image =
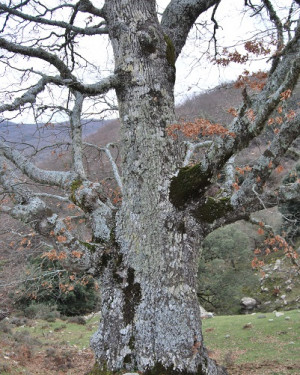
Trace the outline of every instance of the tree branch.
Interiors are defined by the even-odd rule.
[[[300,73],[300,26],[298,26],[294,37],[287,47],[286,54],[278,64],[275,70],[269,78],[264,88],[251,102],[251,108],[248,108],[249,104],[245,103],[240,109],[238,115],[229,127],[229,133],[235,133],[234,137],[230,135],[226,135],[217,139],[206,154],[201,164],[201,168],[204,173],[209,170],[216,171],[220,170],[231,156],[237,151],[247,146],[251,140],[261,133],[264,128],[266,122],[276,107],[280,102],[282,98],[281,94],[287,90],[293,90],[297,83]],[[264,103],[263,107],[260,103]]]
[[[184,167],[188,165],[191,159],[191,158],[196,150],[196,149],[210,146],[212,143],[212,141],[206,141],[198,143],[192,143],[188,141],[184,143],[187,145],[187,149],[185,158],[182,166]]]
[[[79,177],[81,179],[86,179],[86,175],[83,163],[82,152],[82,130],[81,117],[82,107],[84,99],[83,95],[75,91],[75,101],[73,109],[70,116],[71,131],[72,143],[72,151],[73,165],[75,172]]]
[[[108,158],[112,168],[114,175],[116,181],[122,193],[123,189],[123,186],[121,176],[120,176],[118,168],[113,158],[109,149],[111,146],[115,146],[111,143],[107,144],[106,147],[99,147],[93,144],[84,142],[84,145],[95,148],[96,149],[100,151],[105,152]]]
[[[283,26],[280,19],[274,9],[272,3],[268,0],[263,0],[263,2],[266,8],[269,15],[270,19],[273,23],[275,26],[277,30],[277,50],[274,55],[272,66],[270,72],[271,73],[274,71],[278,63],[280,58],[278,55],[282,49],[284,45],[283,28]]]
[[[246,177],[238,191],[234,193],[231,199],[231,203],[233,207],[243,206],[246,211],[253,211],[253,207],[254,201],[256,206],[261,209],[266,208],[266,205],[259,195],[263,193],[263,187],[268,178],[273,171],[279,164],[281,157],[285,154],[289,147],[300,134],[299,122],[300,120],[300,113],[291,121],[286,121],[281,127],[281,129],[269,146],[259,158],[253,166],[251,171]]]
[[[97,16],[103,18],[105,18],[105,15],[103,9],[96,8],[89,0],[80,0],[78,4],[79,4],[79,8],[78,6],[79,11],[83,12],[84,13],[89,13]]]
[[[51,171],[43,170],[37,167],[32,163],[18,151],[10,147],[6,144],[0,140],[0,150],[6,158],[12,162],[23,173],[31,179],[36,182],[47,185],[57,186],[63,188],[69,187],[72,183],[78,176],[73,172]]]
[[[61,77],[52,77],[41,74],[44,80],[35,85],[35,90],[41,90],[42,84],[46,84],[48,82],[55,83],[59,85],[63,85],[85,94],[92,96],[106,93],[110,89],[117,86],[119,84],[119,80],[116,75],[112,75],[106,78],[104,78],[94,84],[88,84],[86,85],[79,82],[68,67],[57,55],[50,53],[41,48],[35,48],[23,46],[15,43],[9,42],[5,38],[0,38],[0,47],[10,52],[16,53],[25,56],[37,58],[45,61],[54,66],[60,73]]]
[[[23,94],[20,98],[16,98],[13,103],[0,106],[0,113],[4,112],[5,111],[13,111],[18,109],[28,103],[33,104],[35,103],[37,95],[43,91],[44,90],[47,83],[51,82],[51,79],[42,78],[33,86],[29,88],[27,92]]]
[[[17,183],[15,177],[6,164],[4,158],[0,156],[0,184],[14,193],[14,198],[18,202],[12,207],[0,206],[0,211],[9,215],[15,219],[23,222],[29,225],[37,232],[55,244],[55,247],[66,254],[67,258],[65,262],[66,266],[74,270],[84,270],[91,273],[96,272],[98,263],[104,250],[104,246],[100,245],[106,241],[110,242],[112,210],[98,198],[98,190],[99,184],[92,184],[87,181],[83,183],[80,189],[74,193],[78,199],[85,200],[85,208],[89,208],[90,218],[93,234],[93,238],[98,242],[93,245],[85,241],[81,241],[74,234],[69,225],[68,218],[60,218],[57,214],[53,214],[51,209],[38,197],[33,193],[25,188],[23,184]],[[90,251],[91,247],[95,250],[97,251]]]
[[[197,18],[211,7],[220,3],[220,0],[172,0],[167,7],[164,12],[162,17],[161,24],[165,32],[171,39],[174,45],[176,52],[176,57],[178,57],[182,49],[186,42],[187,37]]]
[[[23,20],[25,20],[39,24],[55,26],[65,29],[68,31],[72,31],[77,34],[86,35],[107,34],[108,32],[106,27],[99,28],[99,24],[97,27],[89,27],[83,28],[77,27],[69,23],[62,21],[57,21],[50,19],[43,18],[39,16],[32,16],[24,13],[12,7],[6,5],[0,2],[0,10],[7,13],[11,15],[17,16]],[[96,10],[98,8],[90,7],[90,9]],[[81,9],[85,9],[82,6]]]
[[[74,80],[74,76],[72,75],[70,70],[57,55],[48,52],[41,48],[34,48],[25,46],[11,42],[10,42],[3,38],[0,38],[0,47],[10,52],[20,54],[24,56],[33,57],[44,60],[55,67],[60,73],[63,78],[68,78]]]
[[[7,104],[0,106],[0,113],[7,111],[14,111],[18,109],[26,104],[33,104],[36,102],[37,96],[40,93],[44,90],[47,84],[51,83],[55,84],[59,86],[65,86],[73,89],[77,91],[81,94],[85,94],[89,96],[97,96],[105,93],[116,86],[119,82],[118,78],[114,75],[105,78],[94,84],[90,84],[86,85],[78,82],[74,76],[73,79],[63,79],[57,76],[56,77],[43,75],[41,73],[42,78],[34,85],[29,88],[21,97],[15,99],[13,103]],[[59,109],[59,106],[54,107]]]

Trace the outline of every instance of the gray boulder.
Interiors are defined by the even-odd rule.
[[[251,311],[257,307],[258,303],[254,298],[248,297],[243,297],[241,300],[240,304],[241,304],[242,311],[246,312],[246,313]]]

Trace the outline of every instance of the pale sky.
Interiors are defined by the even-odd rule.
[[[197,94],[223,83],[234,80],[246,69],[252,72],[259,70],[267,70],[267,65],[265,61],[259,60],[246,65],[232,64],[228,67],[224,68],[216,65],[204,54],[211,36],[208,32],[199,38],[194,28],[176,64],[177,76],[175,90],[176,104],[180,103],[192,95]],[[243,38],[250,38],[253,31],[258,32],[262,24],[258,21],[256,17],[251,17],[242,13],[244,0],[222,0],[216,14],[216,18],[220,26],[217,32],[217,39],[220,50],[224,47],[233,46]],[[86,82],[92,82],[108,75],[113,71],[113,59],[110,45],[107,36],[93,36],[95,37],[83,38],[80,44],[82,54],[94,61],[97,66],[101,67],[98,72],[92,75],[88,72],[83,74],[81,78]],[[209,31],[213,29],[210,19],[212,11],[211,10],[197,21],[200,22],[209,21],[207,25]],[[169,0],[157,0],[158,10],[162,11],[169,2]],[[274,0],[279,5],[285,5],[292,0]],[[11,82],[11,77],[5,76],[1,78],[1,87],[4,87],[7,77]],[[18,121],[28,122],[32,122],[32,117],[23,117]],[[23,66],[28,63],[21,58]],[[39,62],[34,68],[38,70]],[[47,91],[44,95],[46,101]],[[101,6],[102,0],[97,5]]]

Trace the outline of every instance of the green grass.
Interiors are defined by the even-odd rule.
[[[82,325],[65,321],[58,319],[54,322],[49,322],[42,320],[35,320],[33,327],[19,327],[15,329],[15,332],[20,332],[25,330],[29,332],[31,337],[38,339],[42,344],[49,344],[53,343],[60,344],[58,343],[66,344],[70,346],[75,346],[79,349],[84,349],[89,347],[89,341],[92,335],[97,329],[99,322],[99,318],[100,317],[96,316],[88,321],[86,325]]]
[[[210,351],[220,353],[220,357],[224,359],[231,352],[234,356],[234,363],[239,364],[253,362],[258,363],[267,360],[282,363],[294,362],[296,360],[300,362],[300,310],[286,311],[283,316],[277,317],[272,313],[250,315],[228,316],[215,317],[212,319],[205,319],[203,322],[203,333],[206,346]],[[248,323],[252,323],[249,328],[244,328]],[[266,318],[258,318],[262,315],[266,316]],[[287,321],[285,317],[291,317]],[[273,318],[273,322],[268,320]]]
[[[249,315],[221,316],[203,320],[203,332],[205,344],[212,356],[221,364],[227,366],[229,375],[295,375],[300,374],[300,310],[285,311],[283,316],[277,317],[272,313]],[[0,354],[4,355],[8,352],[15,351],[18,346],[23,347],[25,343],[32,348],[33,357],[23,365],[20,362],[17,366],[10,363],[12,369],[10,373],[3,369],[0,362],[0,375],[12,374],[17,375],[25,372],[30,373],[33,367],[28,367],[34,361],[39,361],[39,353],[45,353],[43,361],[47,360],[46,355],[48,348],[54,348],[56,353],[60,353],[60,358],[64,358],[69,348],[79,361],[76,366],[67,371],[67,375],[78,375],[83,373],[81,369],[75,367],[82,361],[82,353],[92,353],[88,350],[90,337],[97,329],[99,317],[95,316],[84,325],[69,322],[58,319],[54,322],[47,322],[43,320],[32,320],[30,326],[20,327],[13,327],[11,333],[0,332]],[[58,373],[59,367],[54,371],[43,366],[40,371],[33,374],[53,375]],[[94,361],[90,358],[85,358],[84,366],[92,365]],[[37,362],[36,369],[43,362]],[[262,314],[266,318],[259,318]],[[250,327],[244,328],[250,323]],[[291,318],[286,320],[286,316]]]

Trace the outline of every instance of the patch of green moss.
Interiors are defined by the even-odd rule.
[[[128,345],[131,350],[134,350],[135,346],[135,340],[134,336],[131,336],[129,341]]]
[[[94,245],[88,242],[82,241],[79,240],[80,244],[81,244],[88,249],[91,253],[95,253],[96,249],[97,249],[96,245]]]
[[[185,225],[183,221],[181,221],[178,226],[178,231],[182,233],[183,234],[187,233],[186,232],[186,230]]]
[[[170,37],[166,34],[164,36],[165,41],[167,45],[166,52],[166,57],[168,62],[171,66],[175,67],[176,57],[176,51],[173,43]]]
[[[124,357],[124,364],[130,364],[132,361],[131,356],[132,355],[128,354]]]
[[[70,189],[71,191],[70,197],[71,201],[75,203],[76,205],[77,201],[76,203],[76,198],[75,194],[77,189],[82,185],[82,180],[78,179],[79,180],[74,180],[71,185]]]
[[[112,228],[110,232],[110,242],[113,244],[117,243],[116,242],[115,228]]]
[[[208,197],[205,203],[199,207],[194,212],[194,216],[202,221],[203,221],[207,223],[212,223],[217,219],[221,218],[222,217],[227,213],[233,210],[229,198],[222,198],[216,199],[212,197]]]
[[[141,299],[141,291],[140,284],[134,282],[135,278],[134,273],[134,269],[129,267],[127,273],[127,285],[124,289],[123,287],[124,299],[123,312],[124,320],[125,324],[131,324],[134,318],[136,306],[140,303]]]
[[[182,370],[173,369],[175,368],[173,366],[167,367],[167,368],[160,363],[157,363],[155,366],[150,369],[146,370],[143,374],[144,375],[203,375],[207,374],[206,370],[205,372],[202,371],[201,366],[199,366],[197,372],[193,373],[184,370],[180,371]]]
[[[210,182],[211,172],[202,172],[199,164],[191,167],[188,166],[183,168],[179,171],[177,176],[172,179],[170,187],[170,199],[175,207],[180,208],[186,203],[186,201],[200,194],[208,186]]]
[[[108,370],[106,365],[102,366],[102,369],[98,362],[96,362],[93,367],[92,370],[86,375],[110,375],[114,374],[112,372]]]

